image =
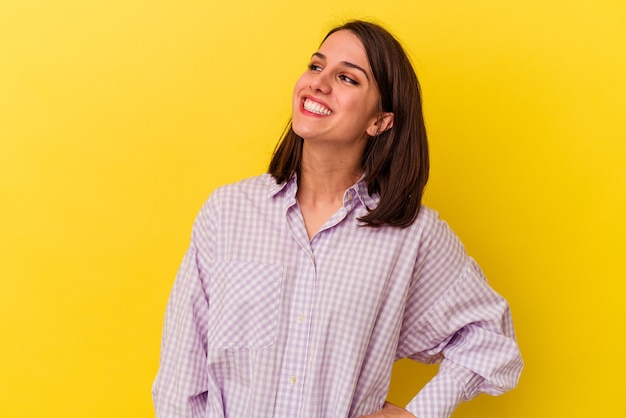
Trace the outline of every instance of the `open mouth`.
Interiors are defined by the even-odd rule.
[[[326,116],[331,114],[332,112],[331,110],[324,106],[307,98],[306,100],[305,98],[303,105],[304,109],[314,114]]]

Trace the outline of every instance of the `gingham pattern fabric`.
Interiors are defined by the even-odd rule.
[[[406,356],[425,363],[441,363],[438,373],[406,407],[419,418],[448,418],[458,404],[482,392],[498,395],[516,385],[522,365],[506,301],[489,287],[483,275],[448,226],[429,208],[423,207],[417,220],[409,228],[363,227],[357,219],[378,203],[377,197],[368,195],[365,183],[359,182],[345,192],[343,206],[309,241],[296,198],[297,182],[294,178],[280,186],[267,174],[217,189],[200,211],[193,228],[191,244],[178,273],[167,308],[163,334],[160,368],[152,389],[157,417],[256,418],[352,418],[377,412],[386,399],[393,361]]]

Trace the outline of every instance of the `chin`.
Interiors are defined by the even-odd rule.
[[[296,135],[297,135],[303,138],[306,136],[310,136],[310,132],[306,129],[301,126],[300,125],[297,121],[292,121],[292,129]]]

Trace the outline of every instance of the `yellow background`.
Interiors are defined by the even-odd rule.
[[[425,202],[441,212],[485,270],[493,286],[510,300],[520,345],[527,364],[518,389],[499,398],[483,396],[461,406],[455,417],[625,417],[626,218],[626,3],[622,0],[419,1],[343,0],[295,1],[129,0],[0,0],[0,417],[152,417],[150,387],[157,369],[161,326],[167,296],[189,238],[192,221],[204,200],[215,186],[264,171],[275,144],[290,113],[291,88],[326,30],[348,18],[374,18],[396,33],[411,54],[422,84],[434,166]],[[435,372],[433,368],[401,361],[395,370],[390,399],[403,404]]]

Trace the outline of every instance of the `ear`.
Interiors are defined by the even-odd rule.
[[[368,127],[366,131],[368,135],[373,137],[377,136],[393,127],[394,115],[392,112],[384,112]]]

